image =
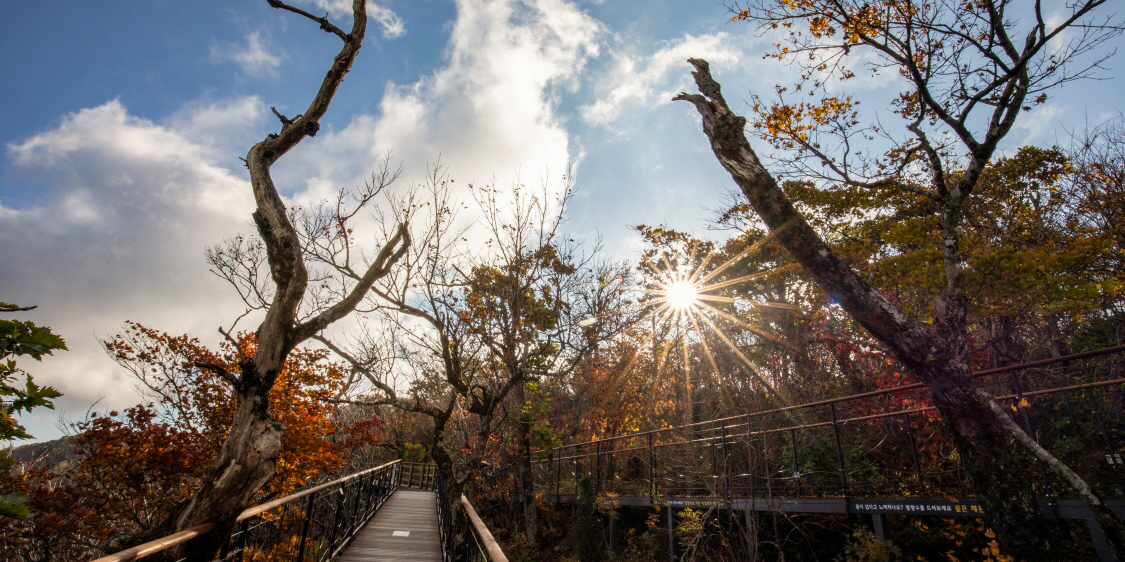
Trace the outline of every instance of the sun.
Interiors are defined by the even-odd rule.
[[[685,280],[681,280],[668,284],[664,291],[664,297],[668,305],[675,310],[683,311],[694,307],[699,301],[699,292],[697,287],[689,281]]]

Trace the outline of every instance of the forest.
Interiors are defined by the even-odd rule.
[[[211,270],[238,294],[246,313],[217,319],[222,345],[129,320],[99,344],[138,390],[135,406],[112,411],[93,406],[58,442],[0,452],[0,561],[92,560],[207,523],[213,528],[167,559],[225,556],[242,510],[393,461],[431,464],[448,498],[469,497],[508,558],[514,561],[768,560],[911,561],[1125,560],[1125,527],[1115,512],[1125,494],[1120,455],[1125,439],[1125,125],[1121,117],[1079,126],[1055,146],[1012,145],[1012,129],[1066,84],[1101,77],[1124,22],[1108,0],[1070,2],[1065,19],[1045,18],[1041,4],[1003,0],[757,0],[728,6],[739,33],[772,33],[781,38],[762,63],[799,68],[800,81],[729,104],[707,60],[686,60],[695,88],[674,98],[702,122],[699,138],[734,182],[722,205],[694,232],[656,223],[633,226],[645,246],[630,260],[609,256],[600,239],[578,239],[566,229],[582,179],[563,174],[536,182],[465,182],[439,161],[421,178],[404,178],[396,154],[386,153],[367,181],[310,207],[289,203],[275,185],[273,165],[314,135],[364,42],[368,4],[354,0],[348,25],[277,0],[268,5],[332,36],[339,49],[306,110],[290,118],[274,109],[277,130],[252,146],[244,158],[254,198],[253,231],[201,249]],[[36,303],[0,304],[0,438],[32,439],[18,416],[58,400],[59,391],[34,383],[35,361],[67,350],[66,335],[24,319]],[[843,92],[858,73],[890,73],[902,89],[879,116]],[[840,512],[779,508],[781,500],[837,500],[849,507]],[[452,502],[454,541],[467,541],[463,510]],[[864,505],[883,500],[913,506],[884,512]]]

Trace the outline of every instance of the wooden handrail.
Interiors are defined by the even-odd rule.
[[[92,562],[129,562],[185,542],[208,532],[214,529],[214,523],[204,523],[204,524],[134,547],[98,559]]]
[[[211,531],[216,526],[212,523],[208,522],[171,535],[94,560],[91,562],[130,562],[180,544]],[[400,459],[304,490],[245,510],[237,517],[236,521],[241,521],[282,505],[296,500],[318,491],[385,468],[400,462]]]
[[[467,514],[474,529],[482,542],[491,562],[508,562],[508,559],[488,529],[478,515],[466,496],[462,493],[461,502]]]

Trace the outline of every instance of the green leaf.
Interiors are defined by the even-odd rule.
[[[0,496],[0,517],[6,517],[18,519],[28,520],[32,519],[32,513],[25,504],[29,500],[25,493],[14,493]]]
[[[11,404],[11,411],[16,412],[22,410],[28,412],[35,407],[45,407],[49,409],[54,409],[53,405],[50,400],[61,396],[61,393],[52,387],[40,387],[34,383],[30,374],[26,380],[25,390],[21,391],[17,390],[13,394],[18,397]]]
[[[37,326],[31,322],[8,320],[0,320],[0,357],[27,355],[39,361],[43,354],[52,354],[52,351],[57,349],[66,350],[67,348],[63,339],[51,332],[50,328]]]
[[[0,402],[0,440],[31,438],[22,425],[16,422],[12,415],[21,412],[28,412],[37,407],[54,408],[51,400],[62,396],[59,391],[50,386],[42,387],[34,383],[32,377],[17,367],[11,356],[29,356],[38,361],[45,354],[50,355],[55,350],[67,350],[63,339],[46,327],[38,326],[31,322],[12,320],[0,320],[0,397],[13,397]],[[28,309],[11,303],[0,302],[0,312],[16,312]],[[22,389],[14,384],[20,375],[26,376]],[[0,461],[5,459],[0,454]],[[1,470],[4,463],[0,462]]]

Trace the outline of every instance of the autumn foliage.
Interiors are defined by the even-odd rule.
[[[232,412],[232,397],[229,384],[213,371],[199,365],[216,365],[237,373],[240,353],[252,356],[256,348],[253,334],[240,334],[236,345],[227,342],[216,353],[187,335],[174,336],[134,323],[128,323],[124,332],[103,343],[109,355],[137,378],[142,395],[151,401],[119,411],[92,414],[72,425],[79,460],[70,468],[33,468],[10,478],[3,486],[29,494],[29,506],[37,516],[31,521],[2,520],[0,550],[5,560],[65,560],[93,556],[105,545],[112,551],[164,531],[192,494],[197,482],[206,474],[228,431]],[[348,383],[347,375],[337,363],[329,362],[326,350],[297,349],[291,355],[270,396],[271,415],[286,425],[276,476],[261,490],[261,499],[283,496],[335,473],[347,464],[350,450],[379,441],[379,419],[370,418],[347,424],[341,423],[337,409],[321,399],[340,394]]]

